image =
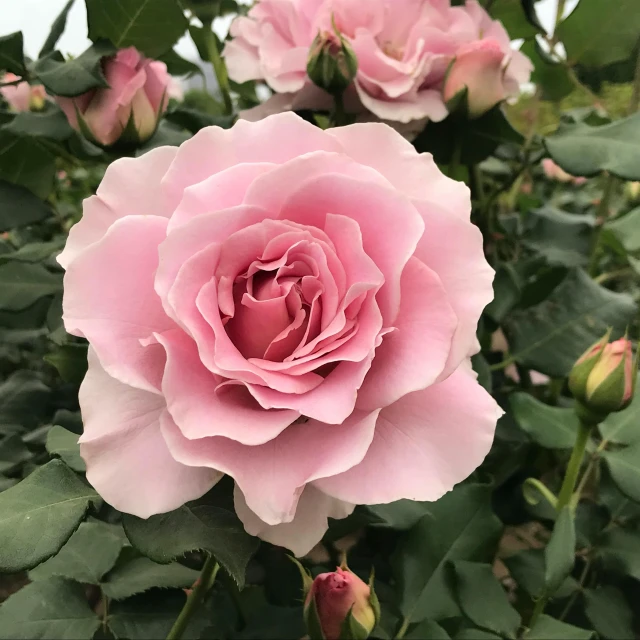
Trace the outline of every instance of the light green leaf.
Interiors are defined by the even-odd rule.
[[[640,207],[637,207],[623,216],[605,224],[605,228],[611,231],[628,253],[636,253],[640,252]]]
[[[157,562],[166,564],[191,551],[206,551],[213,555],[216,559],[241,587],[244,583],[244,579],[247,563],[257,548],[258,540],[246,534],[242,524],[234,514],[224,509],[205,505],[185,505],[173,512],[153,516],[146,520],[125,514],[123,520],[125,531],[133,546],[146,556]]]
[[[637,580],[640,580],[640,535],[636,531],[618,528],[613,528],[604,534],[599,550],[601,556],[606,566],[613,571],[632,576]]]
[[[60,252],[64,244],[64,239],[58,239],[48,242],[40,242],[27,244],[22,246],[18,250],[0,254],[0,264],[11,261],[24,262],[41,262]]]
[[[42,382],[40,378],[29,371],[24,370],[16,372],[0,384],[0,424],[19,424],[25,431],[35,428],[45,416],[48,409],[52,390]]]
[[[81,583],[94,584],[99,584],[103,576],[113,567],[126,540],[118,527],[104,523],[90,522],[81,523],[77,530],[57,554],[29,572],[31,580],[45,580],[56,576],[70,579]]]
[[[601,338],[610,326],[616,334],[622,334],[637,312],[637,308],[630,296],[610,291],[598,285],[581,270],[572,270],[544,301],[536,305],[512,312],[505,320],[504,325],[514,358],[525,366],[554,377],[563,377],[567,375],[575,362],[587,348]]]
[[[560,512],[555,522],[551,538],[545,549],[545,582],[547,593],[552,596],[559,588],[570,574],[573,568],[575,560],[576,532],[573,517],[570,507],[566,506]]]
[[[5,125],[4,131],[20,136],[45,138],[46,139],[60,142],[68,139],[73,135],[74,131],[71,127],[65,115],[60,109],[53,106],[48,106],[46,110],[41,112],[35,112],[27,111],[18,113],[9,124]]]
[[[582,629],[555,619],[550,616],[542,614],[538,619],[533,628],[528,631],[524,637],[527,640],[590,640],[594,635],[592,631]]]
[[[20,436],[16,434],[12,434],[0,441],[0,474],[6,474],[10,473],[33,457],[33,455],[26,446]]]
[[[0,37],[0,71],[6,71],[22,77],[26,74],[26,70],[23,49],[23,37],[22,32],[15,32],[8,35]]]
[[[607,417],[605,421],[599,424],[598,428],[603,439],[618,444],[631,444],[640,440],[640,393],[636,393],[631,403],[625,410],[611,414]]]
[[[534,599],[538,598],[542,595],[545,584],[545,566],[544,549],[528,549],[503,559],[511,575],[518,585],[522,589]],[[569,575],[554,595],[555,598],[567,598],[575,592],[578,586],[574,578]]]
[[[568,60],[573,64],[578,62],[588,67],[601,67],[615,62],[627,60],[631,55],[637,42],[640,31],[640,14],[636,0],[617,0],[614,12],[610,0],[590,0],[579,2],[577,7],[558,27],[556,32],[566,49]]]
[[[153,59],[168,51],[186,30],[187,21],[176,0],[118,0],[118,2],[105,2],[101,0],[85,0],[86,4],[90,39],[95,42],[98,38],[107,38],[119,49],[132,45]]]
[[[621,450],[603,452],[602,456],[605,460],[612,478],[615,483],[624,494],[636,502],[640,502],[640,442],[637,442]],[[637,422],[636,427],[640,428]]]
[[[371,526],[390,527],[388,528],[403,530],[409,529],[415,525],[421,518],[428,514],[431,503],[421,502],[403,499],[388,504],[376,505],[370,505],[364,508],[380,521],[371,523]]]
[[[191,587],[199,577],[199,572],[184,566],[176,562],[169,564],[158,564],[147,558],[142,556],[134,549],[127,547],[122,552],[115,566],[105,577],[102,583],[103,592],[110,598],[118,601],[149,590],[155,587],[168,588],[184,588]]]
[[[633,613],[626,601],[624,594],[618,589],[612,586],[604,586],[594,589],[588,589],[584,591],[585,605],[585,614],[601,638],[605,640],[635,640],[636,636],[633,629]]]
[[[602,126],[590,126],[583,122],[568,124],[562,124],[555,135],[545,138],[544,142],[552,159],[566,171],[575,176],[593,176],[603,171],[607,171],[625,180],[640,180],[640,112],[633,115]]]
[[[62,275],[52,273],[39,264],[33,264],[10,262],[0,266],[0,311],[17,311],[25,309],[43,297],[51,295],[62,290]]]
[[[509,401],[512,414],[519,427],[529,435],[533,441],[545,448],[554,449],[571,449],[575,441],[579,423],[574,410],[550,406],[541,402],[531,395],[523,392],[516,392],[510,396]]]
[[[86,466],[79,452],[78,435],[71,432],[59,425],[53,425],[49,431],[47,436],[46,447],[47,451],[53,456],[58,456],[74,471],[82,473],[86,471]]]
[[[426,619],[421,622],[412,629],[405,637],[409,640],[423,640],[427,638],[430,640],[450,640],[450,637],[444,629],[439,624],[432,620]]]
[[[52,638],[59,640],[90,640],[100,625],[100,620],[88,605],[83,586],[61,579],[53,579],[27,585],[9,598],[0,609],[0,640],[30,640]]]
[[[491,565],[465,561],[458,561],[453,564],[455,573],[458,599],[462,611],[467,618],[479,628],[494,632],[501,636],[515,638],[521,621],[519,613],[510,605],[506,592],[494,576]]]
[[[69,539],[84,517],[91,503],[96,502],[98,497],[94,490],[86,485],[61,461],[54,460],[36,470],[23,481],[0,494],[0,571],[11,573],[32,568],[57,552]]]
[[[490,500],[491,491],[487,486],[470,484],[457,487],[429,506],[430,514],[423,517],[408,533],[395,552],[392,563],[399,583],[400,607],[402,614],[413,622],[418,622],[426,618],[437,619],[459,615],[458,607],[447,585],[444,566],[450,561],[471,560],[480,562],[491,560],[495,551],[495,546],[502,530],[502,525],[491,509]]]

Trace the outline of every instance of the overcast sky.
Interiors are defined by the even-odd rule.
[[[26,53],[32,58],[36,56],[45,40],[54,19],[67,0],[0,0],[0,36],[19,30],[24,33]],[[78,54],[88,47],[85,7],[83,0],[76,0],[70,14],[65,32],[57,47],[64,53]],[[544,27],[550,30],[553,24],[557,0],[540,0],[536,4],[537,12]],[[188,37],[183,37],[176,47],[182,56],[196,60],[197,54],[194,45]],[[567,5],[567,12],[575,6],[577,0],[568,0]],[[225,33],[229,22],[218,25],[218,30]],[[106,2],[113,0],[102,0]]]

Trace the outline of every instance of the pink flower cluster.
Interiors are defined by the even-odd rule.
[[[528,81],[532,67],[530,60],[520,52],[511,49],[509,36],[499,21],[493,21],[476,0],[467,0],[466,5],[452,7],[448,0],[287,0],[259,0],[246,17],[237,18],[230,29],[234,39],[226,45],[225,55],[230,77],[236,81],[263,80],[280,96],[274,96],[275,104],[298,108],[316,108],[327,105],[327,95],[311,83],[305,72],[310,45],[319,32],[331,38],[335,26],[348,41],[357,57],[358,67],[351,103],[372,113],[381,119],[403,123],[425,119],[440,121],[447,116],[446,102],[461,89],[467,87],[471,114],[478,115],[510,96],[517,95],[520,85]]]

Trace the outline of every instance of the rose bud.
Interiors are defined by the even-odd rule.
[[[46,96],[46,91],[42,85],[30,85],[26,80],[15,85],[5,86],[0,89],[0,93],[9,105],[12,110],[19,112],[32,110],[38,111],[44,108]],[[6,73],[1,80],[2,84],[17,81],[20,77],[12,73]]]
[[[577,186],[584,184],[588,180],[584,177],[577,177],[570,174],[565,171],[550,158],[544,158],[542,162],[543,171],[548,179],[564,183],[572,183]]]
[[[627,182],[625,190],[628,197],[630,201],[635,201],[640,199],[640,184],[639,180],[634,182]]]
[[[472,118],[477,118],[508,97],[504,81],[505,73],[509,60],[502,48],[496,41],[488,39],[478,41],[462,46],[457,53],[449,69],[445,81],[443,95],[446,104],[454,99],[458,94],[466,89],[468,114]]]
[[[103,60],[103,71],[109,87],[95,89],[74,98],[56,98],[72,126],[83,133],[88,139],[102,146],[111,146],[117,142],[134,145],[144,142],[155,133],[160,117],[165,110],[168,102],[167,88],[170,80],[165,63],[147,59],[132,46],[118,51],[117,55]]]
[[[609,333],[603,339],[594,345],[578,360],[569,377],[569,386],[572,393],[581,406],[580,411],[582,417],[592,422],[599,422],[610,413],[622,410],[630,404],[634,393],[637,370],[637,363],[633,355],[631,342],[626,337],[607,344]]]
[[[357,58],[351,47],[340,33],[336,30],[337,42],[330,33],[318,33],[310,49],[307,67],[307,73],[310,79],[318,86],[333,95],[342,95],[347,88],[352,82],[356,75],[358,67]]]
[[[344,639],[365,640],[373,630],[379,618],[379,605],[372,587],[372,579],[369,586],[345,566],[337,568],[335,572],[320,574],[314,579],[306,595],[304,611],[305,619],[311,637],[321,637],[325,640],[335,640]]]

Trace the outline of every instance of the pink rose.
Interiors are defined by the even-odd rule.
[[[248,532],[303,554],[319,541],[327,527],[327,518],[345,518],[357,503],[378,504],[401,499],[436,500],[472,472],[489,452],[500,408],[476,380],[468,362],[476,347],[476,326],[482,310],[492,298],[493,271],[484,258],[482,235],[470,221],[470,197],[467,187],[442,175],[429,154],[420,154],[398,134],[383,124],[364,124],[323,131],[288,112],[253,123],[240,120],[232,129],[205,128],[179,148],[161,147],[135,159],[123,158],[110,165],[96,195],[85,201],[83,219],[73,228],[59,262],[65,269],[64,321],[67,331],[90,341],[89,371],[79,392],[85,430],[80,442],[89,480],[116,509],[143,517],[169,511],[206,493],[226,473],[236,481],[235,507]]]
[[[231,33],[234,38],[226,45],[225,54],[230,77],[236,81],[265,80],[276,93],[294,94],[288,102],[296,108],[325,108],[327,95],[311,90],[306,68],[309,50],[318,32],[331,38],[334,24],[350,44],[358,60],[358,70],[351,95],[347,92],[347,105],[353,110],[364,108],[384,120],[406,123],[421,119],[442,120],[447,114],[443,91],[443,82],[450,63],[463,47],[488,38],[500,52],[500,67],[505,70],[502,79],[502,97],[517,94],[520,84],[528,80],[532,66],[523,54],[511,50],[508,35],[500,23],[491,19],[475,0],[468,0],[465,7],[451,7],[448,0],[363,0],[259,0],[246,17],[240,17],[232,24]]]
[[[46,91],[42,85],[30,85],[25,81],[18,84],[7,86],[0,88],[0,93],[12,109],[17,112],[28,111],[33,108],[36,109],[42,109],[45,103],[46,95]],[[20,77],[12,73],[6,73],[0,80],[0,82],[4,83],[15,82]]]
[[[588,180],[584,177],[576,177],[566,172],[550,158],[546,158],[542,160],[542,167],[546,177],[550,180],[552,180],[564,183],[572,183],[577,186],[584,184]]]
[[[106,59],[103,63],[103,69],[109,88],[96,89],[74,98],[57,97],[56,100],[65,113],[71,125],[80,131],[79,116],[95,140],[100,144],[106,146],[114,144],[122,135],[132,118],[139,142],[149,139],[156,129],[159,118],[166,108],[168,101],[168,88],[170,80],[165,63],[144,58],[134,47],[120,50],[114,57]]]

